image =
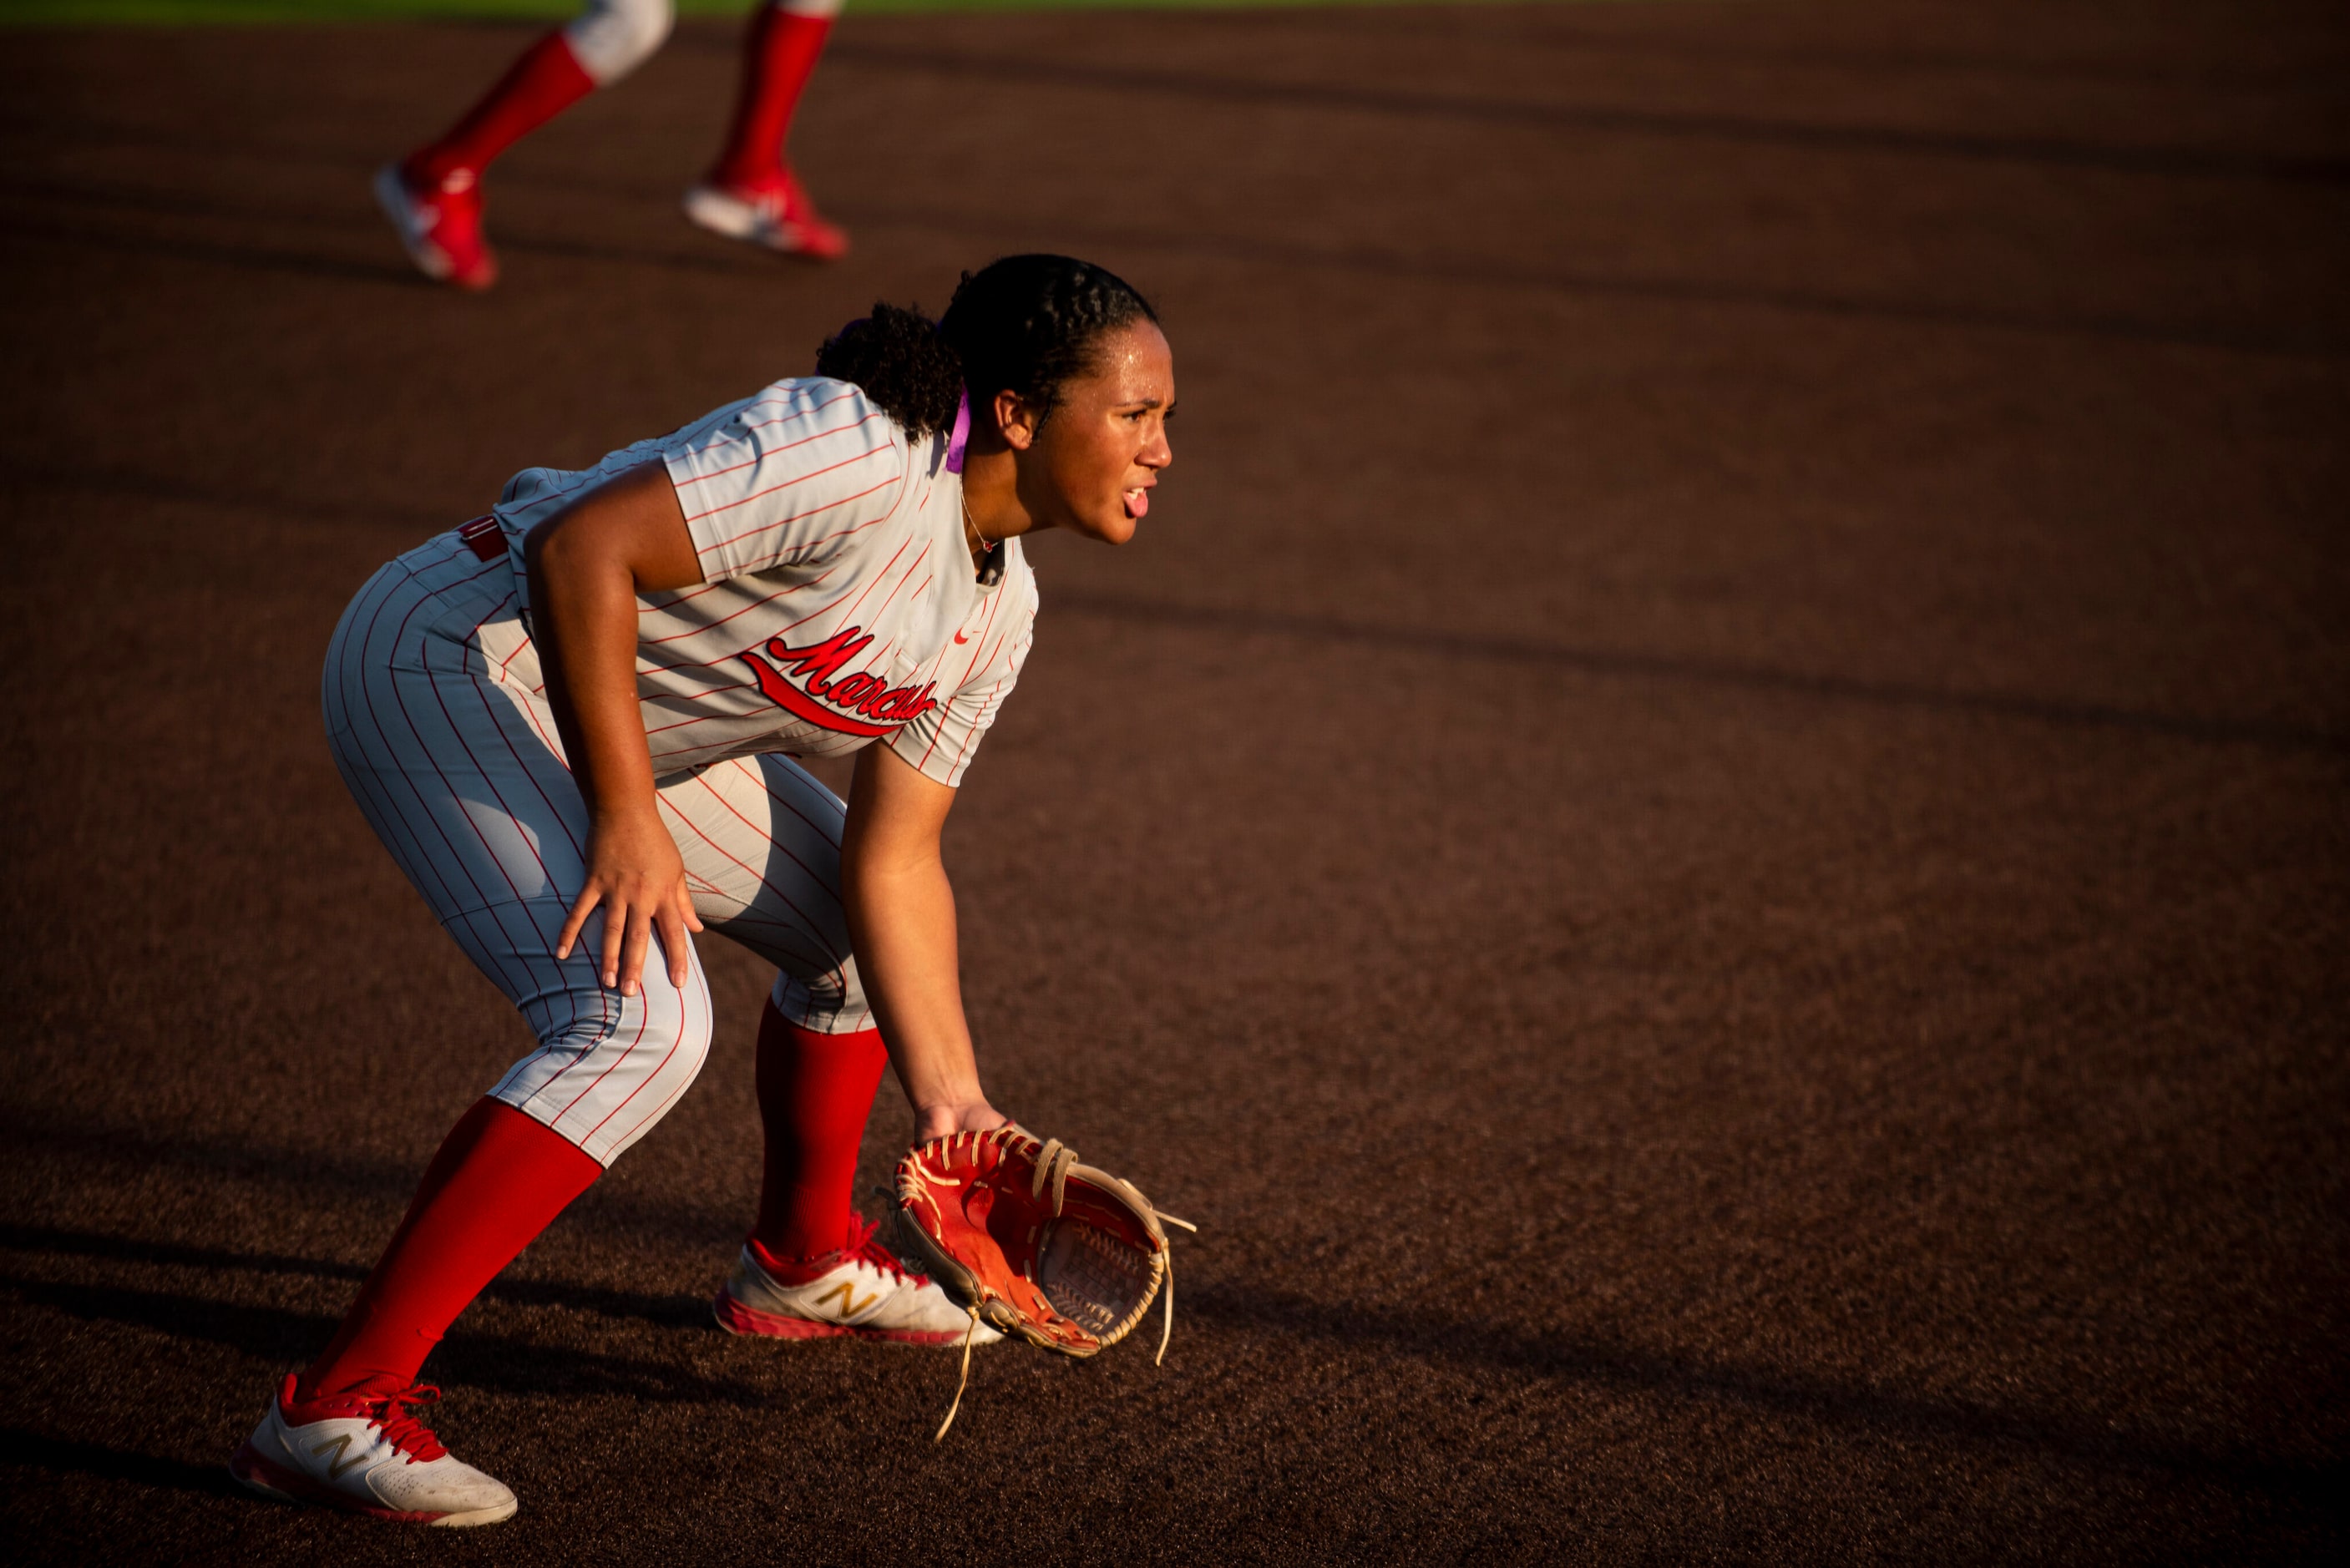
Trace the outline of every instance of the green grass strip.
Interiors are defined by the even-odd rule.
[[[447,19],[567,19],[580,13],[578,0],[0,0],[0,25],[127,24],[203,25]],[[850,14],[998,12],[1059,10],[1257,9],[1378,4],[1427,4],[1430,0],[847,0]],[[675,0],[682,15],[745,15],[758,0]],[[1485,0],[1437,0],[1446,4],[1479,4]]]

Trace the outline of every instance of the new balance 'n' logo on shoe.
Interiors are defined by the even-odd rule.
[[[334,1438],[330,1443],[323,1443],[312,1449],[313,1457],[325,1458],[331,1452],[332,1457],[328,1465],[325,1478],[330,1481],[339,1480],[343,1473],[363,1462],[368,1456],[364,1449],[359,1455],[348,1459],[343,1458],[352,1440],[351,1435],[347,1433]]]
[[[857,1314],[878,1299],[878,1295],[861,1303],[856,1298],[854,1280],[844,1280],[833,1290],[826,1293],[817,1298],[817,1305],[837,1301],[837,1321],[845,1323],[852,1321]]]

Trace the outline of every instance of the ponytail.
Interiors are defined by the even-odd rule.
[[[915,311],[876,302],[870,316],[850,323],[820,346],[816,366],[817,375],[855,384],[912,438],[949,431],[954,424],[964,381],[961,360],[930,320]]]
[[[853,383],[912,437],[951,431],[966,389],[975,410],[1008,389],[1049,415],[1062,384],[1092,369],[1098,337],[1140,320],[1157,321],[1156,312],[1139,292],[1106,269],[1065,255],[1024,254],[1003,258],[963,276],[942,319],[934,325],[917,312],[877,303],[870,316],[851,323],[821,346],[816,374]]]

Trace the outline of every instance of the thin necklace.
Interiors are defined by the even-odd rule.
[[[992,548],[978,529],[970,511],[967,493],[960,496],[963,522],[968,547],[971,553],[975,571],[979,569]]]

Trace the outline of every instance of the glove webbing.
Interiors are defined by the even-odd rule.
[[[1057,1138],[1047,1139],[1038,1158],[1032,1180],[1031,1199],[1040,1198],[1048,1180],[1053,1188],[1053,1214],[1061,1217],[1067,1172],[1077,1162],[1075,1151]],[[932,1441],[941,1441],[952,1424],[968,1385],[971,1358],[976,1330],[982,1320],[976,1303],[966,1307],[971,1320],[965,1337],[957,1394]],[[1161,1343],[1153,1364],[1161,1365],[1171,1338],[1173,1310],[1172,1248],[1165,1253],[1163,1282],[1165,1307]],[[1125,1178],[1112,1178],[1132,1201],[1162,1222],[1177,1225],[1196,1235],[1198,1227],[1191,1222],[1156,1209]]]

